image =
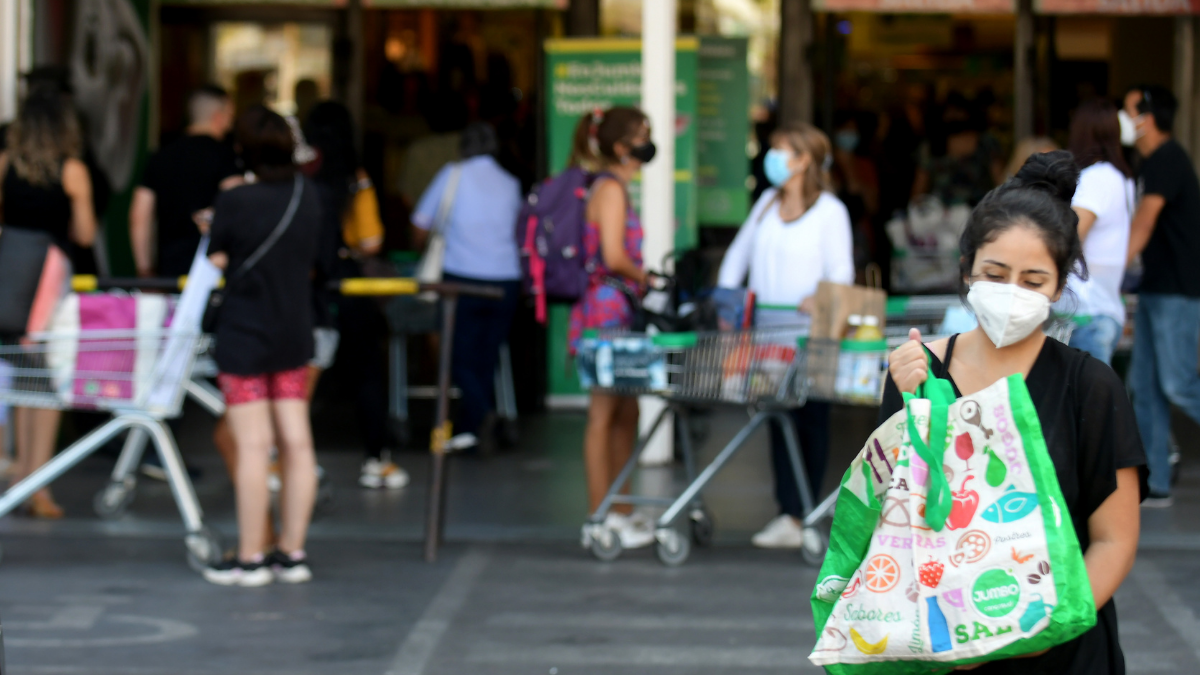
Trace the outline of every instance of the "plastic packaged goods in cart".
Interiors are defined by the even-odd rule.
[[[639,389],[660,390],[667,388],[667,368],[666,353],[654,336],[640,335],[601,337],[590,333],[582,339],[576,363],[580,381],[585,388],[620,389],[635,388]]]

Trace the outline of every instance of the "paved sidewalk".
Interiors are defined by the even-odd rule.
[[[817,673],[805,658],[814,642],[807,598],[816,574],[793,553],[756,551],[746,544],[751,533],[774,514],[768,468],[761,438],[734,461],[706,495],[718,527],[717,547],[697,550],[681,569],[664,568],[649,550],[628,552],[613,564],[600,564],[578,547],[578,527],[586,515],[579,444],[582,416],[563,413],[526,420],[520,449],[491,458],[453,459],[447,546],[438,564],[419,561],[424,501],[424,455],[406,452],[398,459],[415,474],[411,488],[389,494],[355,487],[358,457],[344,438],[320,438],[321,460],[334,479],[335,497],[315,524],[310,549],[318,580],[306,586],[235,589],[211,587],[185,566],[179,521],[165,485],[144,480],[129,514],[114,522],[91,516],[91,497],[103,483],[113,459],[98,456],[55,484],[70,518],[53,524],[10,517],[0,520],[0,612],[11,674],[206,675],[219,673],[395,675],[690,673]],[[1145,533],[1137,567],[1117,597],[1130,673],[1200,673],[1200,592],[1194,560],[1200,541],[1200,448],[1185,445],[1185,466],[1175,509],[1143,512]],[[178,432],[189,459],[206,470],[197,487],[210,521],[231,538],[234,533],[231,489],[206,441],[211,421],[192,412]],[[873,422],[870,410],[836,409],[829,485]],[[742,412],[727,410],[711,417],[703,457],[711,457],[744,419]],[[669,491],[679,478],[677,470],[660,468],[642,477],[640,490]],[[1187,426],[1176,428],[1179,438],[1200,438]]]

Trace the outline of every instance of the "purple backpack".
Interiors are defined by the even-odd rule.
[[[572,167],[534,187],[520,211],[516,227],[516,235],[520,248],[523,279],[526,291],[535,297],[538,322],[545,323],[547,298],[574,301],[582,297],[587,288],[589,272],[584,245],[584,234],[588,193],[596,176],[578,167]]]

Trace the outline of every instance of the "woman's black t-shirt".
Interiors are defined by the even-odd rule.
[[[313,357],[311,281],[316,258],[321,216],[321,204],[313,184],[305,178],[302,197],[290,226],[265,255],[249,270],[242,274],[237,271],[279,224],[292,197],[294,181],[253,184],[235,188],[219,195],[215,203],[209,253],[224,252],[230,257],[225,273],[229,287],[217,321],[215,359],[221,372],[239,375],[267,374],[302,367]]]
[[[1082,550],[1087,551],[1090,541],[1087,519],[1117,489],[1117,470],[1139,466],[1142,496],[1146,494],[1146,458],[1131,404],[1122,381],[1110,367],[1082,352],[1048,338],[1025,380]],[[1085,634],[1038,657],[991,662],[971,672],[983,675],[1124,675],[1124,658],[1119,644],[1115,603],[1111,600],[1098,611],[1097,625]],[[880,423],[904,408],[902,396],[889,375],[886,383],[880,413]],[[952,381],[946,365],[934,355],[931,368],[938,377]],[[946,354],[947,365],[952,359],[956,335],[950,339]],[[962,396],[956,384],[955,395]]]

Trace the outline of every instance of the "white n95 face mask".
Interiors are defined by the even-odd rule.
[[[1017,343],[1029,336],[1045,322],[1050,313],[1050,299],[1043,294],[1011,284],[979,281],[970,286],[967,300],[974,312],[981,328],[998,349]]]
[[[1120,141],[1123,146],[1132,147],[1141,136],[1136,126],[1136,119],[1129,115],[1124,109],[1118,111],[1118,116],[1120,137]]]

